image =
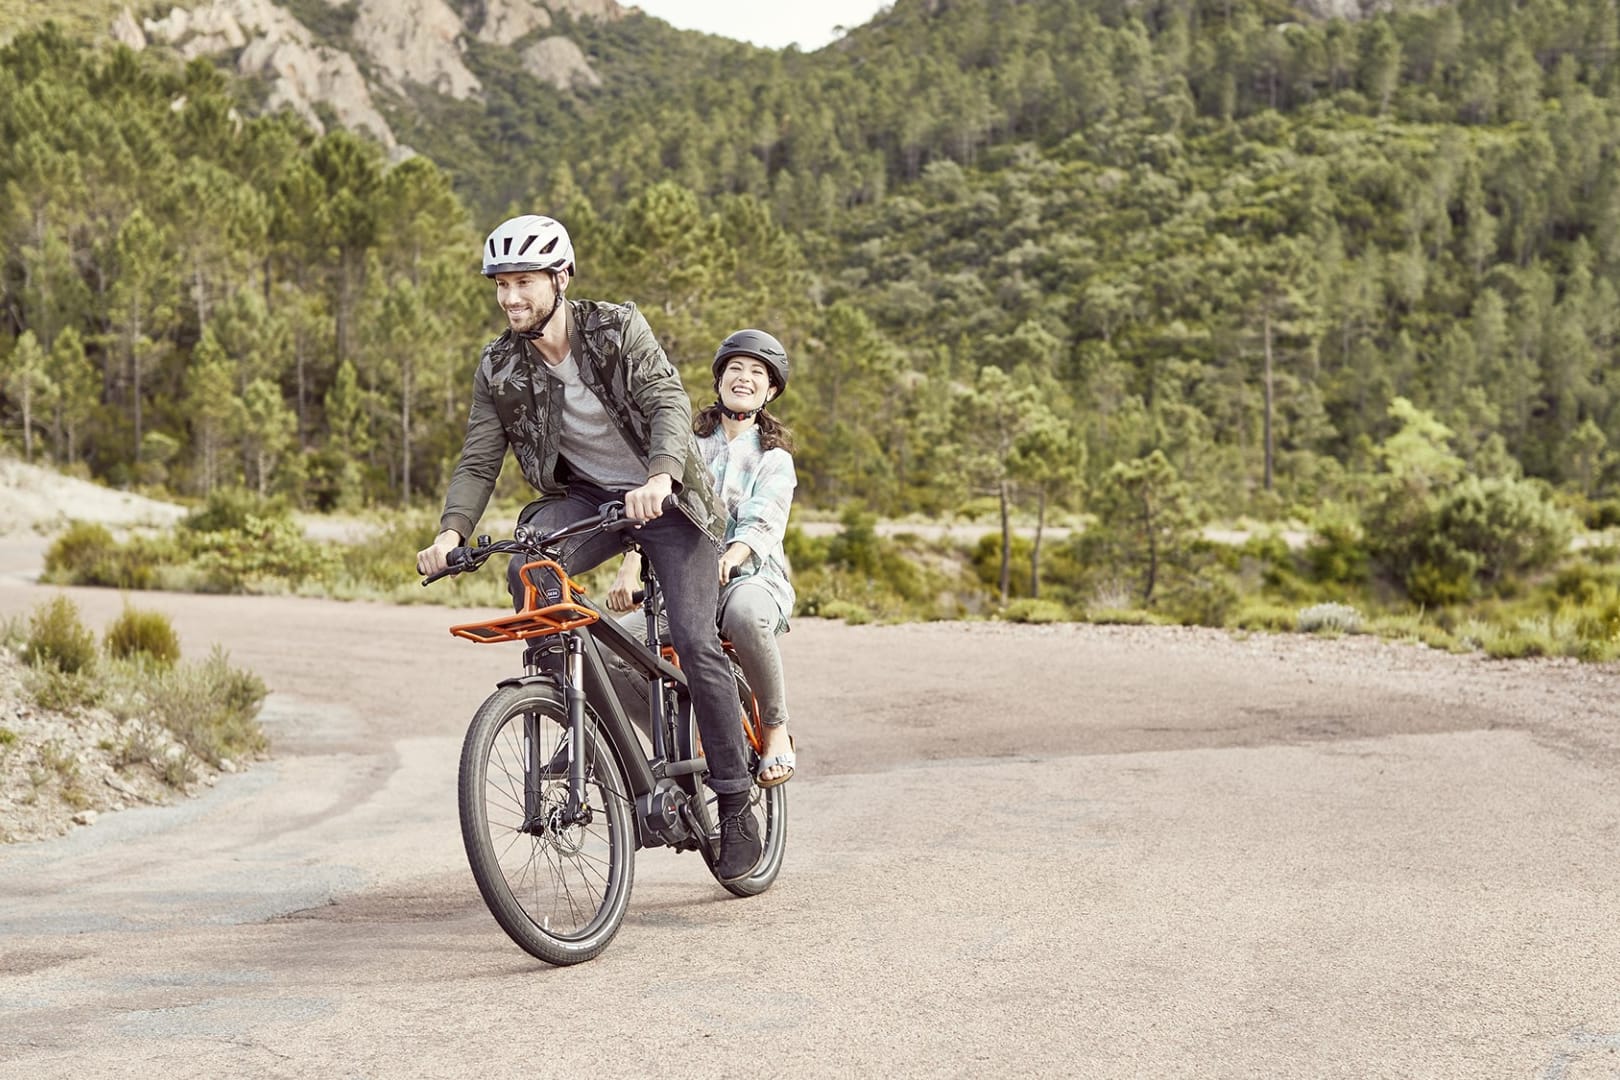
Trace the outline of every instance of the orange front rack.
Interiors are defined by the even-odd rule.
[[[450,628],[451,634],[479,643],[513,641],[547,636],[596,622],[601,618],[599,612],[574,602],[574,593],[584,594],[585,590],[565,574],[559,564],[549,559],[525,564],[520,572],[524,587],[524,608],[516,613],[477,622],[455,625]],[[540,568],[550,568],[562,585],[560,602],[542,607],[538,606],[540,590],[534,585],[531,571]]]

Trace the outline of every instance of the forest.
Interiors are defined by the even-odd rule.
[[[1052,595],[1082,607],[1172,604],[1178,582],[1208,603],[1215,556],[1198,556],[1195,529],[1212,520],[1304,523],[1319,541],[1305,559],[1269,558],[1268,582],[1295,574],[1319,600],[1371,587],[1418,606],[1475,600],[1556,562],[1573,529],[1619,522],[1620,130],[1619,16],[1611,0],[1469,0],[1328,20],[1282,3],[1239,0],[1129,4],[1099,0],[903,0],[818,53],[764,51],[634,16],[607,25],[558,15],[604,76],[598,91],[544,88],[494,45],[469,49],[488,99],[456,103],[425,92],[389,102],[389,121],[418,154],[394,165],[364,137],[254,110],[254,90],[219,66],[93,43],[46,23],[0,47],[0,437],[12,451],[120,485],[196,499],[237,487],[313,510],[435,506],[459,447],[477,354],[501,324],[475,255],[482,235],[508,212],[551,211],[570,227],[580,258],[575,294],[638,303],[700,404],[713,347],[732,328],[761,325],[788,343],[795,379],[779,410],[798,435],[799,506],[851,518],[978,514],[1004,529],[988,576],[1002,596]],[[1010,521],[1091,523],[1084,540],[1024,553],[1004,530]]]

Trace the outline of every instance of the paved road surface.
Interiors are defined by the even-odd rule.
[[[1050,1076],[1587,1078],[1620,1076],[1620,814],[1615,671],[1551,664],[1504,666],[1360,640],[1233,639],[1211,632],[969,625],[853,628],[806,619],[784,640],[803,770],[790,786],[789,862],[771,893],[741,902],[714,886],[695,856],[643,852],[627,924],[600,960],[567,970],[543,967],[507,941],[481,904],[460,851],[454,799],[455,759],[466,717],[513,657],[449,638],[444,610],[298,600],[144,595],[137,602],[170,613],[191,656],[219,640],[274,688],[265,716],[277,753],[186,805],[113,814],[59,841],[0,849],[0,1077]],[[47,593],[26,582],[25,552],[0,544],[0,615],[28,609]],[[124,601],[109,591],[71,590],[92,625],[105,626]]]

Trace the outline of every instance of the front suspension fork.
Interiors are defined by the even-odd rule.
[[[583,644],[574,632],[564,634],[565,645],[563,693],[568,722],[564,742],[568,752],[567,797],[561,820],[551,823],[565,826],[586,823],[590,820],[586,788],[585,721],[584,665]],[[542,725],[550,722],[540,714],[531,711],[524,716],[524,733],[527,750],[526,779],[524,786],[524,807],[526,831],[537,832],[549,823],[541,819],[554,811],[555,803],[550,810],[542,793],[543,776],[551,761],[543,752]]]

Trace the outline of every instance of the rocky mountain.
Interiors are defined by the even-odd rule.
[[[556,29],[556,15],[601,21],[618,20],[628,11],[614,0],[490,0],[470,5],[467,17],[445,0],[310,0],[331,10],[334,19],[321,21],[324,34],[296,16],[293,7],[268,0],[210,0],[195,7],[174,7],[163,17],[137,18],[127,6],[109,29],[115,39],[134,49],[164,49],[188,60],[199,57],[232,58],[240,74],[265,81],[268,108],[290,107],[320,132],[325,130],[327,116],[348,128],[370,132],[397,158],[408,156],[378,105],[379,94],[403,98],[423,89],[458,101],[481,100],[485,89],[467,61],[469,45],[513,50],[521,67],[535,78],[565,92],[602,84],[580,44]]]

